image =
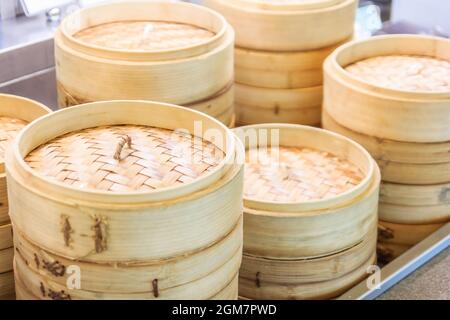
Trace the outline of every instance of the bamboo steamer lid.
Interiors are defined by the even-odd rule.
[[[377,263],[376,254],[374,253],[369,260],[348,274],[328,281],[313,283],[284,285],[280,285],[276,283],[265,283],[259,288],[255,281],[241,278],[239,284],[239,294],[244,297],[259,300],[272,299],[279,300],[319,300],[335,298],[344,293],[367,277],[369,268]]]
[[[234,33],[223,17],[208,8],[188,3],[172,2],[155,2],[123,1],[83,9],[65,18],[55,35],[55,47],[59,100],[60,107],[64,107],[87,102],[126,99],[138,99],[190,105],[214,96],[228,86],[233,81],[233,55]],[[105,35],[110,27],[113,31]]]
[[[413,225],[411,224],[400,224],[392,223],[384,221],[380,221],[379,230],[379,241],[383,243],[388,243],[401,245],[408,246],[413,246],[417,244],[444,226],[444,224]]]
[[[240,0],[236,1],[214,0],[203,0],[205,5],[223,14],[236,31],[236,43],[238,47],[257,50],[276,51],[304,51],[322,48],[336,44],[350,37],[353,33],[353,26],[357,4],[357,0],[329,1],[314,2],[323,4],[313,8],[299,2],[288,3],[279,1],[256,1]],[[265,8],[260,8],[263,3]],[[320,25],[316,21],[321,21]]]
[[[402,184],[417,185],[431,185],[447,183],[450,179],[450,146],[449,142],[437,143],[415,143],[401,142],[373,137],[355,132],[340,125],[325,111],[322,114],[322,119],[323,127],[351,138],[365,147],[377,161],[382,172],[382,177],[383,181]]]
[[[450,141],[450,132],[447,127],[450,120],[450,92],[439,92],[409,91],[380,86],[367,81],[343,69],[354,63],[369,58],[390,55],[409,55],[430,57],[450,61],[450,40],[441,38],[415,35],[387,35],[350,43],[340,47],[325,61],[324,109],[339,124],[356,132],[382,139],[387,139],[395,141],[419,143],[445,143]]]
[[[160,103],[137,101],[113,101],[93,103],[62,110],[34,122],[16,140],[7,163],[8,168],[12,221],[19,231],[26,234],[29,240],[43,249],[66,258],[94,262],[160,261],[201,251],[229,233],[240,219],[242,206],[238,200],[242,195],[242,166],[236,162],[236,157],[244,151],[227,128],[215,120],[201,113],[184,108]],[[193,145],[202,151],[190,159],[183,157],[194,153]],[[199,166],[193,167],[188,160],[199,161]],[[207,156],[213,151],[217,153],[217,158]],[[53,163],[42,161],[54,157]],[[27,202],[18,201],[22,197],[27,197]],[[175,149],[183,146],[182,141],[187,148]],[[69,165],[64,168],[65,160]]]
[[[229,262],[230,267],[235,266],[230,275],[234,276],[239,267],[242,253],[242,221],[240,221],[232,231],[223,239],[202,251],[194,254],[160,262],[147,263],[126,263],[104,264],[69,260],[46,251],[36,246],[26,239],[20,232],[16,232],[15,239],[15,245],[17,252],[24,260],[29,262],[28,267],[45,278],[61,286],[65,286],[70,276],[68,269],[72,266],[77,266],[80,270],[81,278],[80,289],[85,291],[100,292],[107,294],[132,294],[154,292],[153,284],[157,284],[158,293],[159,297],[166,297],[177,287],[183,287],[184,291],[189,290],[188,286],[192,286],[193,294],[205,294],[205,290],[212,290],[208,286],[200,292],[194,292],[199,287],[194,284],[204,278],[212,278],[208,275],[216,274],[216,280],[213,284],[213,290],[220,286],[218,275],[223,275],[222,279],[227,283],[224,265]]]
[[[283,153],[282,148],[289,148],[282,162],[277,162],[276,158],[268,161],[269,167],[260,166],[258,161],[251,160],[251,168],[247,160],[246,180],[247,186],[244,193],[244,253],[261,257],[276,258],[293,258],[318,257],[338,252],[351,247],[362,241],[377,218],[378,196],[380,178],[378,168],[368,153],[362,147],[342,136],[316,128],[295,125],[267,124],[234,129],[236,133],[244,143],[248,151],[256,148],[264,154],[260,161],[265,161],[264,152],[268,148],[276,157],[276,152]],[[270,148],[279,145],[282,149]],[[328,177],[319,176],[324,172]],[[340,180],[338,188],[336,182]]]
[[[28,123],[39,117],[51,112],[47,107],[35,101],[29,99],[11,95],[4,94],[0,94],[0,229],[1,231],[1,225],[9,222],[8,209],[8,199],[6,185],[6,179],[4,163],[6,150],[11,142],[26,125]],[[0,247],[1,249],[2,236],[0,231]]]

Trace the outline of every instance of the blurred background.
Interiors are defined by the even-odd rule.
[[[81,7],[89,6],[108,1],[99,0],[0,0],[0,92],[21,95],[37,100],[51,107],[56,109],[55,75],[53,49],[53,34],[63,17],[69,13]],[[375,34],[392,33],[410,33],[431,34],[449,38],[450,32],[450,0],[360,0],[356,24],[356,38],[363,38],[369,37]],[[187,2],[201,3],[201,0],[192,0]]]

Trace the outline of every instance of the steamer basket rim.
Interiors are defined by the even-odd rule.
[[[84,196],[99,196],[103,197],[105,202],[114,203],[124,203],[133,204],[171,200],[181,198],[205,189],[204,184],[210,185],[218,182],[222,177],[226,175],[235,162],[238,155],[241,149],[232,132],[223,124],[212,117],[198,111],[171,104],[151,101],[139,100],[116,100],[112,101],[101,101],[84,104],[73,107],[60,110],[46,115],[31,122],[26,129],[19,134],[7,154],[7,166],[15,166],[12,162],[17,162],[18,167],[28,176],[35,178],[42,183],[49,186],[56,186],[65,193],[70,193],[72,197],[76,199],[85,200]],[[75,112],[75,110],[80,110],[84,113],[92,108],[99,107],[106,104],[119,106],[124,103],[137,104],[141,107],[148,107],[154,105],[176,109],[181,112],[198,114],[199,119],[205,118],[212,122],[226,133],[224,149],[225,156],[214,170],[189,183],[179,186],[174,186],[158,189],[154,191],[116,192],[103,191],[90,188],[82,189],[73,187],[61,182],[53,180],[36,172],[25,161],[20,150],[20,145],[24,135],[27,135],[29,130],[40,124],[45,122],[48,118],[55,117],[63,113]],[[194,185],[202,181],[201,188]],[[18,169],[10,170],[9,174]],[[22,175],[22,173],[15,172],[15,174]],[[84,130],[81,126],[79,130]],[[176,196],[172,195],[176,191]]]

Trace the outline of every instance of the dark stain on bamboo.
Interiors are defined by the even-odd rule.
[[[96,253],[100,253],[105,251],[107,248],[107,227],[105,222],[100,218],[95,218],[95,222],[93,227],[94,233],[95,249]]]
[[[62,215],[62,231],[64,239],[65,246],[68,247],[70,246],[71,240],[71,234],[74,232],[70,223],[69,218],[68,216]]]
[[[154,279],[152,283],[153,289],[153,293],[155,298],[158,298],[159,296],[158,280],[159,279]]]

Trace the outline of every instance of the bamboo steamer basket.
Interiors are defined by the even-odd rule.
[[[256,87],[278,89],[288,89],[305,88],[321,86],[323,82],[323,75],[322,66],[325,58],[335,50],[337,46],[334,45],[316,50],[306,51],[273,52],[267,51],[260,51],[237,47],[235,49],[235,79],[237,83]]]
[[[377,219],[378,196],[380,180],[380,176],[378,168],[368,153],[360,146],[347,138],[330,132],[315,128],[296,125],[268,124],[244,127],[234,130],[248,148],[278,145],[286,147],[306,147],[331,153],[357,166],[364,176],[361,182],[353,188],[337,196],[316,201],[292,202],[286,202],[266,201],[258,198],[253,199],[244,195],[244,253],[256,256],[276,259],[287,258],[319,257],[339,252],[352,247],[361,242],[368,233]],[[254,182],[255,187],[262,187],[260,183]]]
[[[279,123],[295,123],[307,125],[316,125],[320,124],[321,118],[322,86],[310,88],[290,89],[271,89],[255,87],[240,84],[236,84],[236,102],[237,122],[240,124]]]
[[[57,298],[50,296],[53,300],[65,297],[72,300],[143,300],[164,299],[177,300],[189,298],[195,300],[203,300],[210,299],[220,294],[223,289],[230,285],[236,277],[237,272],[241,261],[242,251],[237,251],[232,259],[227,262],[219,269],[196,281],[180,286],[173,287],[166,290],[153,290],[148,292],[136,293],[111,293],[88,291],[81,289],[72,289],[65,285],[61,285],[38,273],[30,267],[20,254],[15,256],[15,269],[16,275],[24,284],[29,289],[33,295],[38,296],[42,292],[48,294],[55,293]],[[151,287],[151,281],[148,286]],[[237,289],[234,294],[237,295]]]
[[[379,238],[380,242],[385,243],[397,244],[407,246],[413,246],[417,244],[444,226],[444,224],[415,225],[413,225],[392,223],[384,221],[380,221],[379,230]]]
[[[24,126],[25,124],[52,111],[46,107],[35,101],[29,99],[11,95],[4,94],[0,94],[0,117],[6,117],[12,119],[5,119],[0,122],[0,132],[2,136],[0,143],[0,247],[1,249],[2,236],[1,225],[5,224],[9,222],[8,209],[8,203],[4,162],[4,157],[5,151],[13,139]],[[20,123],[15,123],[16,120],[21,121]]]
[[[424,205],[420,206],[402,205],[379,202],[379,215],[381,220],[402,224],[431,224],[444,223],[450,221],[450,205],[446,205],[428,206]]]
[[[283,284],[264,282],[258,287],[257,281],[241,278],[239,282],[239,292],[240,296],[250,299],[261,300],[271,299],[282,300],[309,300],[330,299],[335,298],[344,293],[369,275],[368,271],[370,267],[376,264],[376,254],[374,253],[369,260],[348,274],[338,278],[327,281],[314,283],[290,284]]]
[[[280,10],[279,2],[265,2],[265,7],[261,7],[259,2],[252,1],[204,0],[205,5],[221,13],[234,28],[236,32],[236,46],[255,50],[278,51],[301,51],[318,49],[330,46],[349,38],[353,33],[353,26],[357,4],[357,0],[348,0],[328,2],[323,2],[323,6],[314,8],[295,4]]]
[[[52,254],[30,243],[25,236],[16,231],[15,246],[18,253],[25,261],[29,262],[28,268],[60,286],[65,286],[70,275],[66,272],[69,266],[78,266],[82,275],[80,286],[83,291],[98,292],[103,292],[107,294],[143,294],[151,291],[153,279],[158,279],[158,290],[161,297],[167,296],[172,291],[181,289],[185,292],[192,290],[193,294],[207,295],[207,291],[215,290],[220,286],[217,282],[217,275],[223,274],[224,281],[228,284],[229,279],[224,278],[227,270],[224,266],[227,262],[232,268],[230,276],[234,275],[240,264],[242,252],[242,220],[232,232],[219,242],[204,250],[190,256],[164,261],[164,268],[162,272],[160,263],[136,264],[96,264],[79,261],[72,261]],[[203,288],[200,293],[194,283],[204,278],[216,276],[216,282],[212,288]]]
[[[13,245],[12,229],[10,224],[5,224],[7,225],[0,225],[0,250],[6,249],[12,247]]]
[[[406,185],[383,182],[381,186],[380,197],[380,202],[398,205],[413,206],[429,206],[429,207],[450,205],[450,183],[438,185],[430,185],[422,186]]]
[[[67,17],[62,23],[55,36],[55,48],[59,103],[61,107],[96,101],[129,99],[160,101],[197,107],[211,97],[212,108],[220,108],[221,104],[214,96],[229,87],[233,80],[233,59],[234,33],[223,17],[207,8],[188,3],[123,1],[84,9]],[[213,36],[186,45],[183,38],[173,40],[165,33],[160,37],[167,36],[173,46],[161,49],[146,48],[129,49],[115,48],[94,44],[78,37],[77,32],[109,22],[164,21],[188,24],[211,31]],[[186,30],[187,41],[191,37]]]
[[[376,228],[376,223],[374,223],[372,229],[368,235],[362,242],[351,248],[335,254],[313,259],[306,258],[302,259],[290,259],[278,260],[255,256],[248,254],[244,254],[242,266],[240,270],[240,277],[250,280],[254,280],[261,287],[266,282],[282,285],[305,284],[322,282],[332,280],[343,276],[355,270],[369,260],[373,255],[376,250],[377,237]]]
[[[14,288],[14,273],[11,271],[4,273],[0,273],[0,300],[9,300],[13,298]]]
[[[8,190],[11,201],[11,216],[16,229],[25,234],[32,243],[49,252],[69,259],[90,262],[124,262],[159,261],[163,264],[165,260],[179,256],[187,256],[203,250],[228,234],[239,220],[242,212],[242,204],[238,200],[242,195],[242,165],[236,163],[236,156],[243,152],[239,143],[227,128],[215,120],[201,113],[184,108],[158,103],[139,101],[114,101],[93,103],[66,109],[40,119],[23,131],[15,142],[7,162],[8,172]],[[23,159],[30,151],[54,138],[64,134],[93,127],[112,125],[141,125],[171,130],[183,128],[223,152],[223,159],[206,174],[180,186],[173,185],[153,191],[117,192],[107,192],[91,188],[80,189],[49,178],[30,167]],[[114,153],[118,144],[115,140],[107,154],[108,162],[114,163]],[[122,145],[126,151],[129,147]],[[23,202],[23,197],[29,201]]]
[[[339,124],[325,111],[322,114],[322,123],[324,128],[342,134],[363,145],[372,155],[377,161],[381,169],[383,182],[385,181],[402,184],[429,185],[447,183],[450,179],[450,145],[448,142],[440,143],[415,143],[401,142],[373,137],[358,133],[346,128]]]
[[[414,55],[427,56],[450,61],[450,40],[442,38],[413,35],[388,35],[350,43],[339,47],[324,63],[324,110],[339,124],[356,132],[378,138],[404,142],[425,143],[441,143],[450,141],[450,132],[447,127],[450,120],[450,92],[433,92],[405,91],[386,88],[371,84],[349,73],[343,68],[353,63],[367,58],[385,55]]]
[[[68,292],[61,287],[61,291],[52,291],[44,287],[45,292],[41,291],[40,283],[37,291],[35,287],[29,288],[25,285],[17,272],[15,284],[16,294],[17,300],[69,300],[76,299],[76,295],[75,297],[66,293]],[[211,300],[237,300],[238,284],[238,276],[236,275],[232,281],[228,285],[215,295],[216,296],[211,297]],[[131,298],[123,297],[123,300],[129,299]]]

